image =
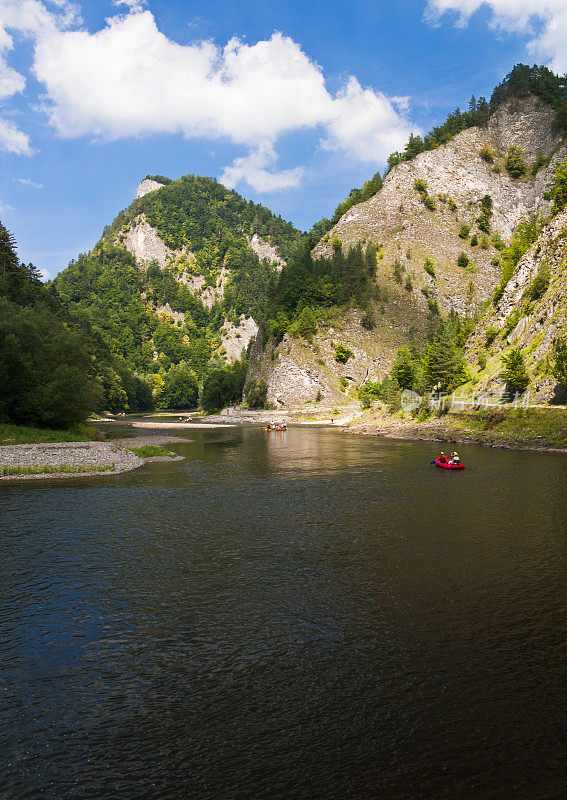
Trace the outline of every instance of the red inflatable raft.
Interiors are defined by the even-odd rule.
[[[464,464],[460,463],[457,464],[453,464],[447,461],[442,461],[440,457],[433,462],[437,467],[445,469],[456,470],[465,469]]]

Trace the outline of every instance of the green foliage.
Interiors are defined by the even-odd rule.
[[[86,344],[79,334],[71,330],[46,306],[22,307],[0,298],[0,372],[2,380],[0,384],[0,419],[21,424],[60,427],[85,420],[98,405],[101,391],[91,372],[91,359]]]
[[[197,376],[184,361],[177,365],[173,365],[164,376],[164,385],[162,393],[160,406],[164,408],[177,409],[183,409],[196,408],[198,403],[198,393],[199,395]]]
[[[554,174],[547,188],[545,195],[546,199],[552,200],[551,212],[554,215],[564,210],[567,206],[567,159],[556,165]]]
[[[427,347],[422,360],[423,379],[425,388],[430,389],[437,388],[441,391],[450,392],[466,380],[466,369],[463,355],[456,345],[450,326],[440,323],[435,331],[431,340]]]
[[[537,274],[527,290],[525,294],[528,299],[533,302],[539,300],[545,293],[549,287],[550,279],[550,271],[547,262],[543,262],[540,266]]]
[[[0,445],[8,445],[24,443],[49,442],[67,442],[97,440],[105,438],[103,434],[94,427],[84,424],[71,425],[62,430],[58,430],[28,426],[22,426],[0,422]]]
[[[140,458],[165,457],[173,457],[174,455],[165,446],[145,445],[138,448],[127,448],[132,452],[139,456]]]
[[[482,97],[478,99],[472,96],[468,111],[462,111],[458,108],[450,113],[443,124],[435,127],[423,138],[411,136],[403,152],[392,153],[387,160],[387,172],[400,163],[410,160],[423,151],[432,150],[448,142],[459,133],[468,128],[478,125],[483,126],[487,124],[490,113],[486,99]]]
[[[354,356],[353,350],[340,343],[335,346],[335,360],[338,362],[343,364],[347,362],[349,358]]]
[[[377,172],[371,179],[365,182],[362,188],[353,188],[350,192],[347,198],[338,205],[330,219],[324,218],[314,224],[308,235],[311,248],[328,232],[351,207],[369,199],[377,193],[382,188],[383,182],[381,175]]]
[[[432,261],[428,258],[426,258],[424,264],[424,269],[434,280],[436,276],[434,265]]]
[[[317,310],[345,304],[354,301],[367,310],[372,286],[372,277],[375,270],[376,258],[376,248],[371,242],[363,249],[360,242],[345,255],[341,247],[337,248],[330,258],[321,257],[313,258],[311,251],[306,245],[300,256],[290,261],[282,270],[272,295],[270,306],[270,318],[266,321],[265,328],[267,337],[274,335],[276,341],[280,340],[287,329],[291,331],[295,324],[288,320],[297,320],[306,310],[303,320],[313,334],[316,329]]]
[[[499,233],[497,231],[492,234],[491,239],[493,246],[499,251],[504,250],[506,246]]]
[[[505,164],[506,169],[512,178],[518,178],[525,174],[527,170],[527,167],[523,157],[523,152],[518,148],[512,145],[509,149]]]
[[[470,233],[470,226],[466,224],[462,224],[458,234],[459,237],[464,240],[467,239]]]
[[[246,385],[244,392],[246,402],[249,408],[254,409],[259,409],[267,407],[267,386],[264,380],[250,380]]]
[[[361,318],[361,326],[367,330],[373,330],[376,325],[375,317],[373,312],[371,308],[368,308],[364,313]]]
[[[491,164],[494,160],[495,154],[492,148],[485,142],[479,152],[480,157],[486,162]]]
[[[487,330],[485,334],[485,344],[488,348],[492,344],[498,335],[499,332],[497,328],[490,326]]]
[[[458,256],[457,263],[460,268],[465,269],[467,268],[470,262],[469,258],[467,256],[464,252],[460,252],[462,253]]]
[[[435,203],[433,199],[428,193],[427,188],[427,184],[424,180],[420,179],[416,179],[414,182],[414,187],[419,194],[421,200],[428,210],[435,211],[436,207]]]
[[[317,318],[313,309],[307,306],[301,310],[301,311],[298,317],[290,326],[289,330],[292,335],[308,338],[312,337],[317,331]]]
[[[542,167],[547,166],[550,162],[550,158],[545,156],[545,155],[542,151],[538,151],[535,162],[533,164],[530,171],[531,175],[535,176],[539,172]]]
[[[479,243],[478,236],[475,234],[474,233],[470,240],[471,247],[476,247]]]
[[[164,185],[168,185],[173,183],[172,179],[162,175],[145,175],[146,179],[155,181]]]
[[[275,343],[279,343],[283,338],[290,324],[289,319],[283,311],[278,311],[275,318],[270,320],[267,324],[267,331],[268,339],[272,338]]]
[[[418,363],[413,353],[408,346],[404,346],[398,350],[391,371],[391,377],[395,379],[401,389],[413,389],[416,379],[418,371]]]
[[[360,402],[363,408],[370,408],[374,402],[380,399],[381,395],[381,383],[377,381],[366,381],[364,385],[359,389],[358,396]]]
[[[500,284],[494,292],[492,300],[495,307],[502,297],[509,281],[519,260],[523,256],[538,237],[543,225],[542,221],[535,216],[517,225],[511,244],[502,251],[501,274]]]
[[[404,286],[406,290],[411,292],[413,290],[413,286],[410,275],[407,275],[406,280]]]
[[[523,394],[529,385],[529,376],[526,369],[523,353],[519,348],[514,348],[502,359],[504,368],[500,375],[501,379],[505,381],[507,389],[511,394]]]
[[[553,365],[552,374],[563,387],[567,390],[567,340],[560,337],[555,344],[553,352]]]
[[[493,202],[490,195],[485,195],[481,200],[481,213],[476,222],[479,230],[486,234],[490,233],[490,219],[492,215],[492,210]]]
[[[405,268],[397,258],[394,262],[392,268],[393,276],[396,282],[401,285],[402,283],[402,279],[403,273]]]
[[[4,226],[0,224],[0,376],[0,420],[25,425],[49,426],[59,428],[84,421],[98,405],[101,392],[94,375],[92,357],[87,339],[69,324],[69,320],[53,295],[41,282],[33,265],[19,264],[15,241]]]
[[[482,352],[478,354],[478,359],[477,359],[480,370],[484,370],[486,368],[487,362],[487,358],[486,353]]]
[[[203,380],[200,393],[200,404],[206,413],[213,413],[228,405],[241,402],[248,364],[246,360],[237,361],[230,365],[224,365],[216,358],[210,366]]]
[[[347,378],[343,376],[341,376],[340,381],[339,381],[341,389],[342,389],[345,393],[347,389],[349,384]]]
[[[567,83],[564,76],[555,75],[550,69],[544,66],[530,66],[522,64],[517,64],[500,85],[496,87],[492,94],[490,102],[490,112],[493,113],[505,101],[512,98],[523,98],[533,94],[556,111],[555,125],[558,131],[563,132],[567,131]]]
[[[385,376],[381,383],[380,390],[380,399],[387,405],[390,412],[394,413],[400,409],[401,403],[401,391],[396,379],[389,376]]]

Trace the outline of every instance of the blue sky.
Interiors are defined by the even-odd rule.
[[[388,153],[403,146],[411,129],[426,131],[457,106],[466,107],[470,95],[488,95],[516,62],[546,63],[562,73],[566,70],[567,0],[405,0],[394,2],[291,2],[212,1],[198,4],[181,0],[51,2],[39,0],[0,0],[0,218],[18,240],[20,256],[54,276],[72,257],[91,248],[119,210],[128,205],[145,173],[178,177],[189,172],[216,177],[304,229],[331,212],[350,190],[383,167]]]

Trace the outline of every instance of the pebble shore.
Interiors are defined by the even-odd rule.
[[[7,480],[43,478],[89,476],[116,474],[134,469],[142,465],[145,461],[133,453],[111,442],[66,442],[64,443],[37,443],[12,445],[0,447],[0,467],[59,467],[65,464],[77,469],[86,468],[86,472],[66,472],[10,475],[0,476],[0,480]],[[112,465],[112,469],[107,468]]]

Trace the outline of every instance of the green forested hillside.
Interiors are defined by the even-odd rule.
[[[197,403],[197,384],[203,386],[213,369],[218,380],[219,362],[212,357],[220,342],[220,330],[225,318],[236,322],[241,314],[262,320],[278,279],[273,265],[257,256],[248,245],[254,233],[274,246],[282,258],[292,260],[299,251],[303,236],[301,232],[262,206],[250,202],[211,179],[188,175],[176,181],[153,175],[164,187],[137,199],[106,228],[100,241],[90,253],[78,256],[54,281],[54,291],[64,307],[114,359],[114,368],[100,371],[106,408],[115,411],[125,409],[137,410],[147,407],[149,390],[156,405],[164,407],[187,407]],[[157,263],[139,264],[123,244],[128,231],[142,213],[169,249],[182,253],[177,261],[165,267]],[[222,268],[228,276],[223,295],[209,310],[183,280],[183,276],[203,276],[206,285],[215,287]],[[158,313],[165,304],[185,316],[176,320]],[[243,370],[230,371],[231,399],[237,394],[232,377]]]

